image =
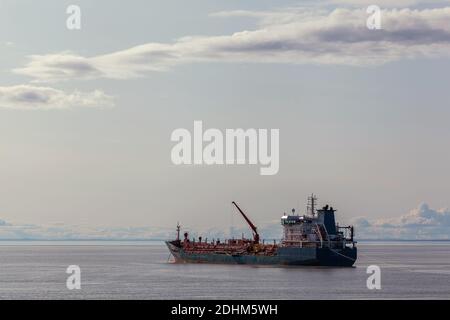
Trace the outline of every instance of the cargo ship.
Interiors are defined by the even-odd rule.
[[[306,214],[298,215],[293,208],[291,214],[284,214],[281,218],[281,225],[283,229],[283,238],[279,241],[267,241],[261,240],[257,228],[235,201],[231,202],[248,224],[252,232],[253,238],[229,239],[225,240],[213,239],[209,241],[201,237],[190,239],[188,233],[184,232],[184,239],[179,238],[181,227],[177,223],[177,239],[165,242],[177,263],[211,263],[234,264],[273,265],[312,266],[336,266],[349,267],[353,266],[357,258],[357,250],[353,226],[339,226],[334,219],[336,210],[328,205],[316,210],[316,197],[312,194],[308,199]]]

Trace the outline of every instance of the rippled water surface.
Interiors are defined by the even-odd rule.
[[[360,243],[358,260],[355,268],[291,267],[264,267],[236,265],[176,264],[170,262],[168,250],[160,243],[70,243],[4,243],[0,244],[0,299],[237,299],[241,298],[270,299],[415,299],[450,299],[450,243]],[[66,267],[75,264],[81,267],[81,290],[67,290],[66,285]],[[381,268],[381,290],[368,290],[366,284],[367,277],[366,268],[373,263]]]

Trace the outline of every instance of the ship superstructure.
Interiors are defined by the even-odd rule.
[[[317,198],[312,194],[308,199],[307,213],[303,215],[296,215],[294,208],[291,215],[284,214],[281,218],[281,224],[283,228],[283,238],[279,241],[268,242],[261,240],[257,228],[237,204],[232,202],[252,230],[253,238],[230,239],[222,241],[217,239],[208,240],[201,237],[190,239],[188,233],[184,232],[184,239],[180,240],[180,225],[177,225],[177,239],[165,242],[177,262],[227,263],[242,264],[258,264],[307,265],[342,266],[352,266],[356,260],[357,254],[356,241],[354,241],[354,230],[353,226],[340,227],[335,221],[335,210],[328,205],[316,210]]]

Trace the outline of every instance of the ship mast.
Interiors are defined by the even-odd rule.
[[[317,199],[317,198],[314,194],[310,194],[312,195],[308,197],[307,212],[308,213],[313,217],[315,216],[315,207]]]
[[[177,222],[177,226],[176,230],[177,232],[177,236],[176,240],[179,241],[180,239],[180,230],[181,226],[180,226],[179,222]]]

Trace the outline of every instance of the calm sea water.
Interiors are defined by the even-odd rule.
[[[99,242],[51,243],[31,242],[0,242],[0,299],[237,299],[244,298],[267,299],[435,299],[450,299],[450,243],[360,243],[356,268],[295,267],[261,267],[237,265],[177,264],[168,262],[169,254],[165,246],[160,243],[143,242],[129,243]],[[81,290],[69,291],[66,287],[66,267],[73,264],[81,266]],[[373,264],[381,268],[381,290],[368,290],[366,286],[366,267]]]

